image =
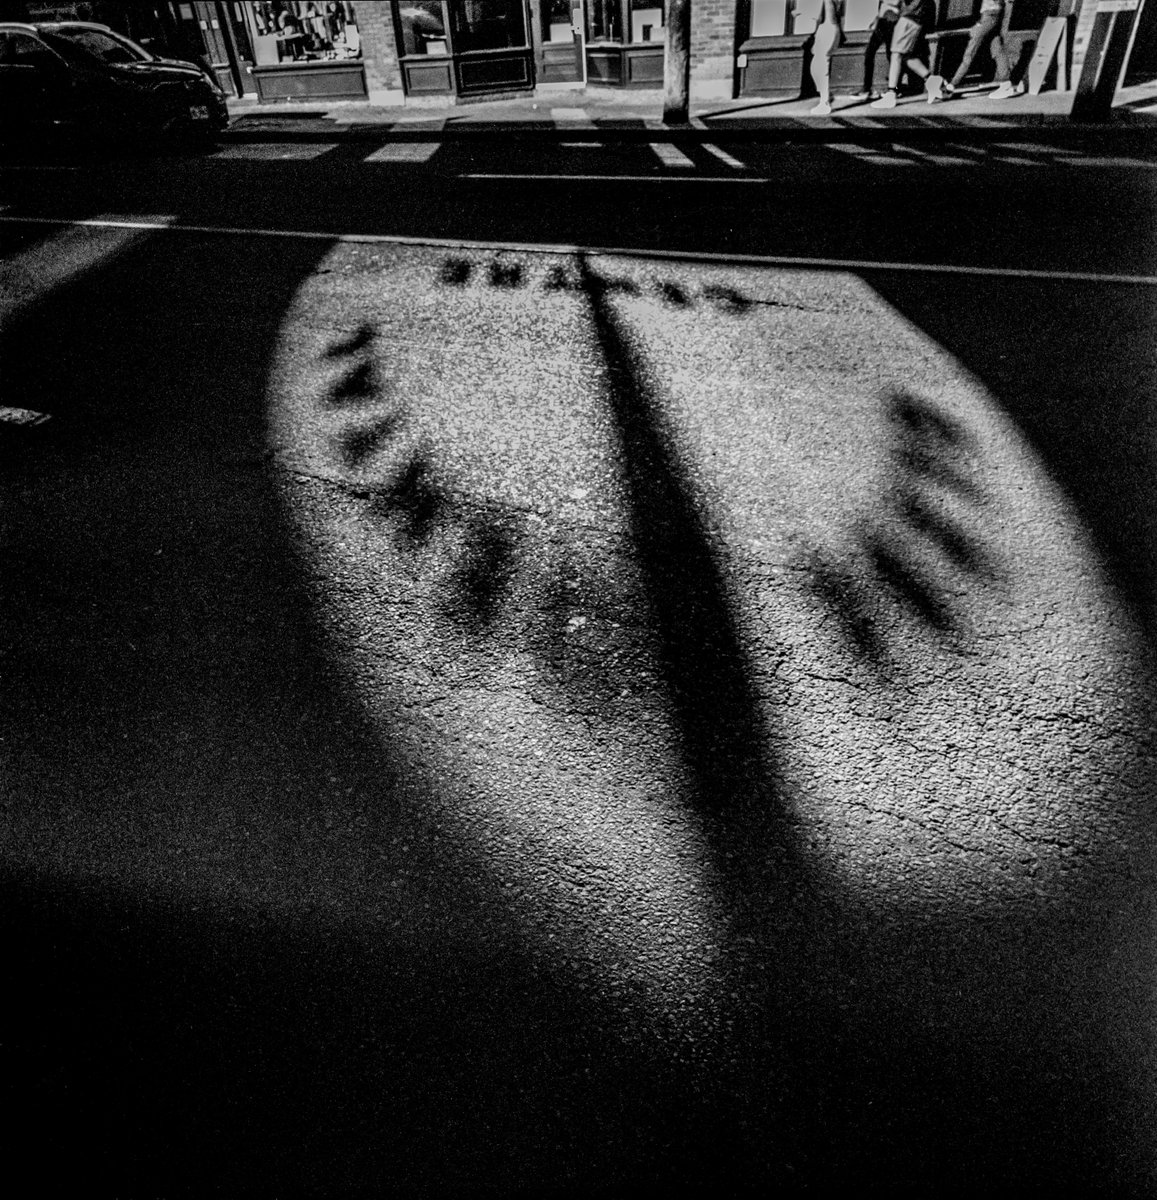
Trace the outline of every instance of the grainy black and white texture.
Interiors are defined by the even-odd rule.
[[[813,147],[775,161],[794,191],[665,200],[676,235],[656,227],[655,191],[608,187],[562,221],[562,193],[488,192],[430,168],[359,165],[343,146],[329,164],[200,158],[70,174],[52,196],[0,177],[12,213],[164,212],[207,223],[362,229],[495,241],[494,248],[408,247],[11,225],[0,231],[0,400],[54,417],[0,443],[0,855],[8,978],[0,1056],[16,1110],[8,1160],[98,1194],[396,1194],[792,1190],[1150,1194],[1157,1179],[1154,918],[1154,288],[1145,285],[656,261],[628,253],[666,239],[721,250],[814,253],[862,222],[856,258],[916,257],[939,226],[957,260],[1098,268],[1077,217],[1033,247],[1018,240],[1063,181],[1077,211],[1095,192],[1054,165],[1029,176],[891,178]],[[1104,270],[1152,269],[1151,174],[1099,193],[1133,234],[1131,255]],[[606,246],[613,217],[621,253],[504,251],[539,226],[556,241]],[[844,199],[858,187],[895,211],[890,247]],[[1006,241],[979,246],[967,222],[1004,199]]]

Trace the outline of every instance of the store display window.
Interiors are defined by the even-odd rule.
[[[823,0],[751,0],[750,37],[808,36],[814,32],[821,16]],[[843,24],[845,34],[869,29],[878,9],[878,0],[846,0]]]
[[[610,42],[635,44],[662,43],[665,37],[665,0],[587,0],[588,39],[592,42]]]
[[[451,5],[453,20],[453,40],[455,53],[467,53],[473,51],[517,48],[527,46],[527,34],[522,0],[455,0]]]
[[[445,7],[441,0],[419,0],[402,4],[398,8],[401,50],[403,55],[445,55],[450,51],[447,35]]]
[[[572,44],[574,35],[572,24],[572,0],[539,0],[539,13],[543,38],[544,42]]]
[[[353,3],[308,1],[306,2],[252,2],[248,5],[256,59],[259,64],[284,63],[332,62],[360,58],[361,46]]]
[[[660,0],[630,0],[629,6],[630,14],[630,42],[635,43],[663,42],[664,38],[664,3]]]

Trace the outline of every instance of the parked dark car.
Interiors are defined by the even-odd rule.
[[[135,42],[105,26],[88,22],[5,23],[0,23],[0,129],[6,137],[65,131],[92,135],[161,137],[210,136],[225,128],[228,119],[225,95],[209,71],[187,62],[156,57]]]

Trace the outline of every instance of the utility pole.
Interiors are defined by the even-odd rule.
[[[664,70],[664,99],[663,122],[667,124],[687,124],[689,119],[689,96],[691,21],[691,0],[668,0]]]

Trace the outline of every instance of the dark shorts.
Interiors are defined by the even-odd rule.
[[[901,17],[897,22],[890,46],[891,52],[909,55],[915,50],[923,34],[923,28],[920,24],[905,17]]]

